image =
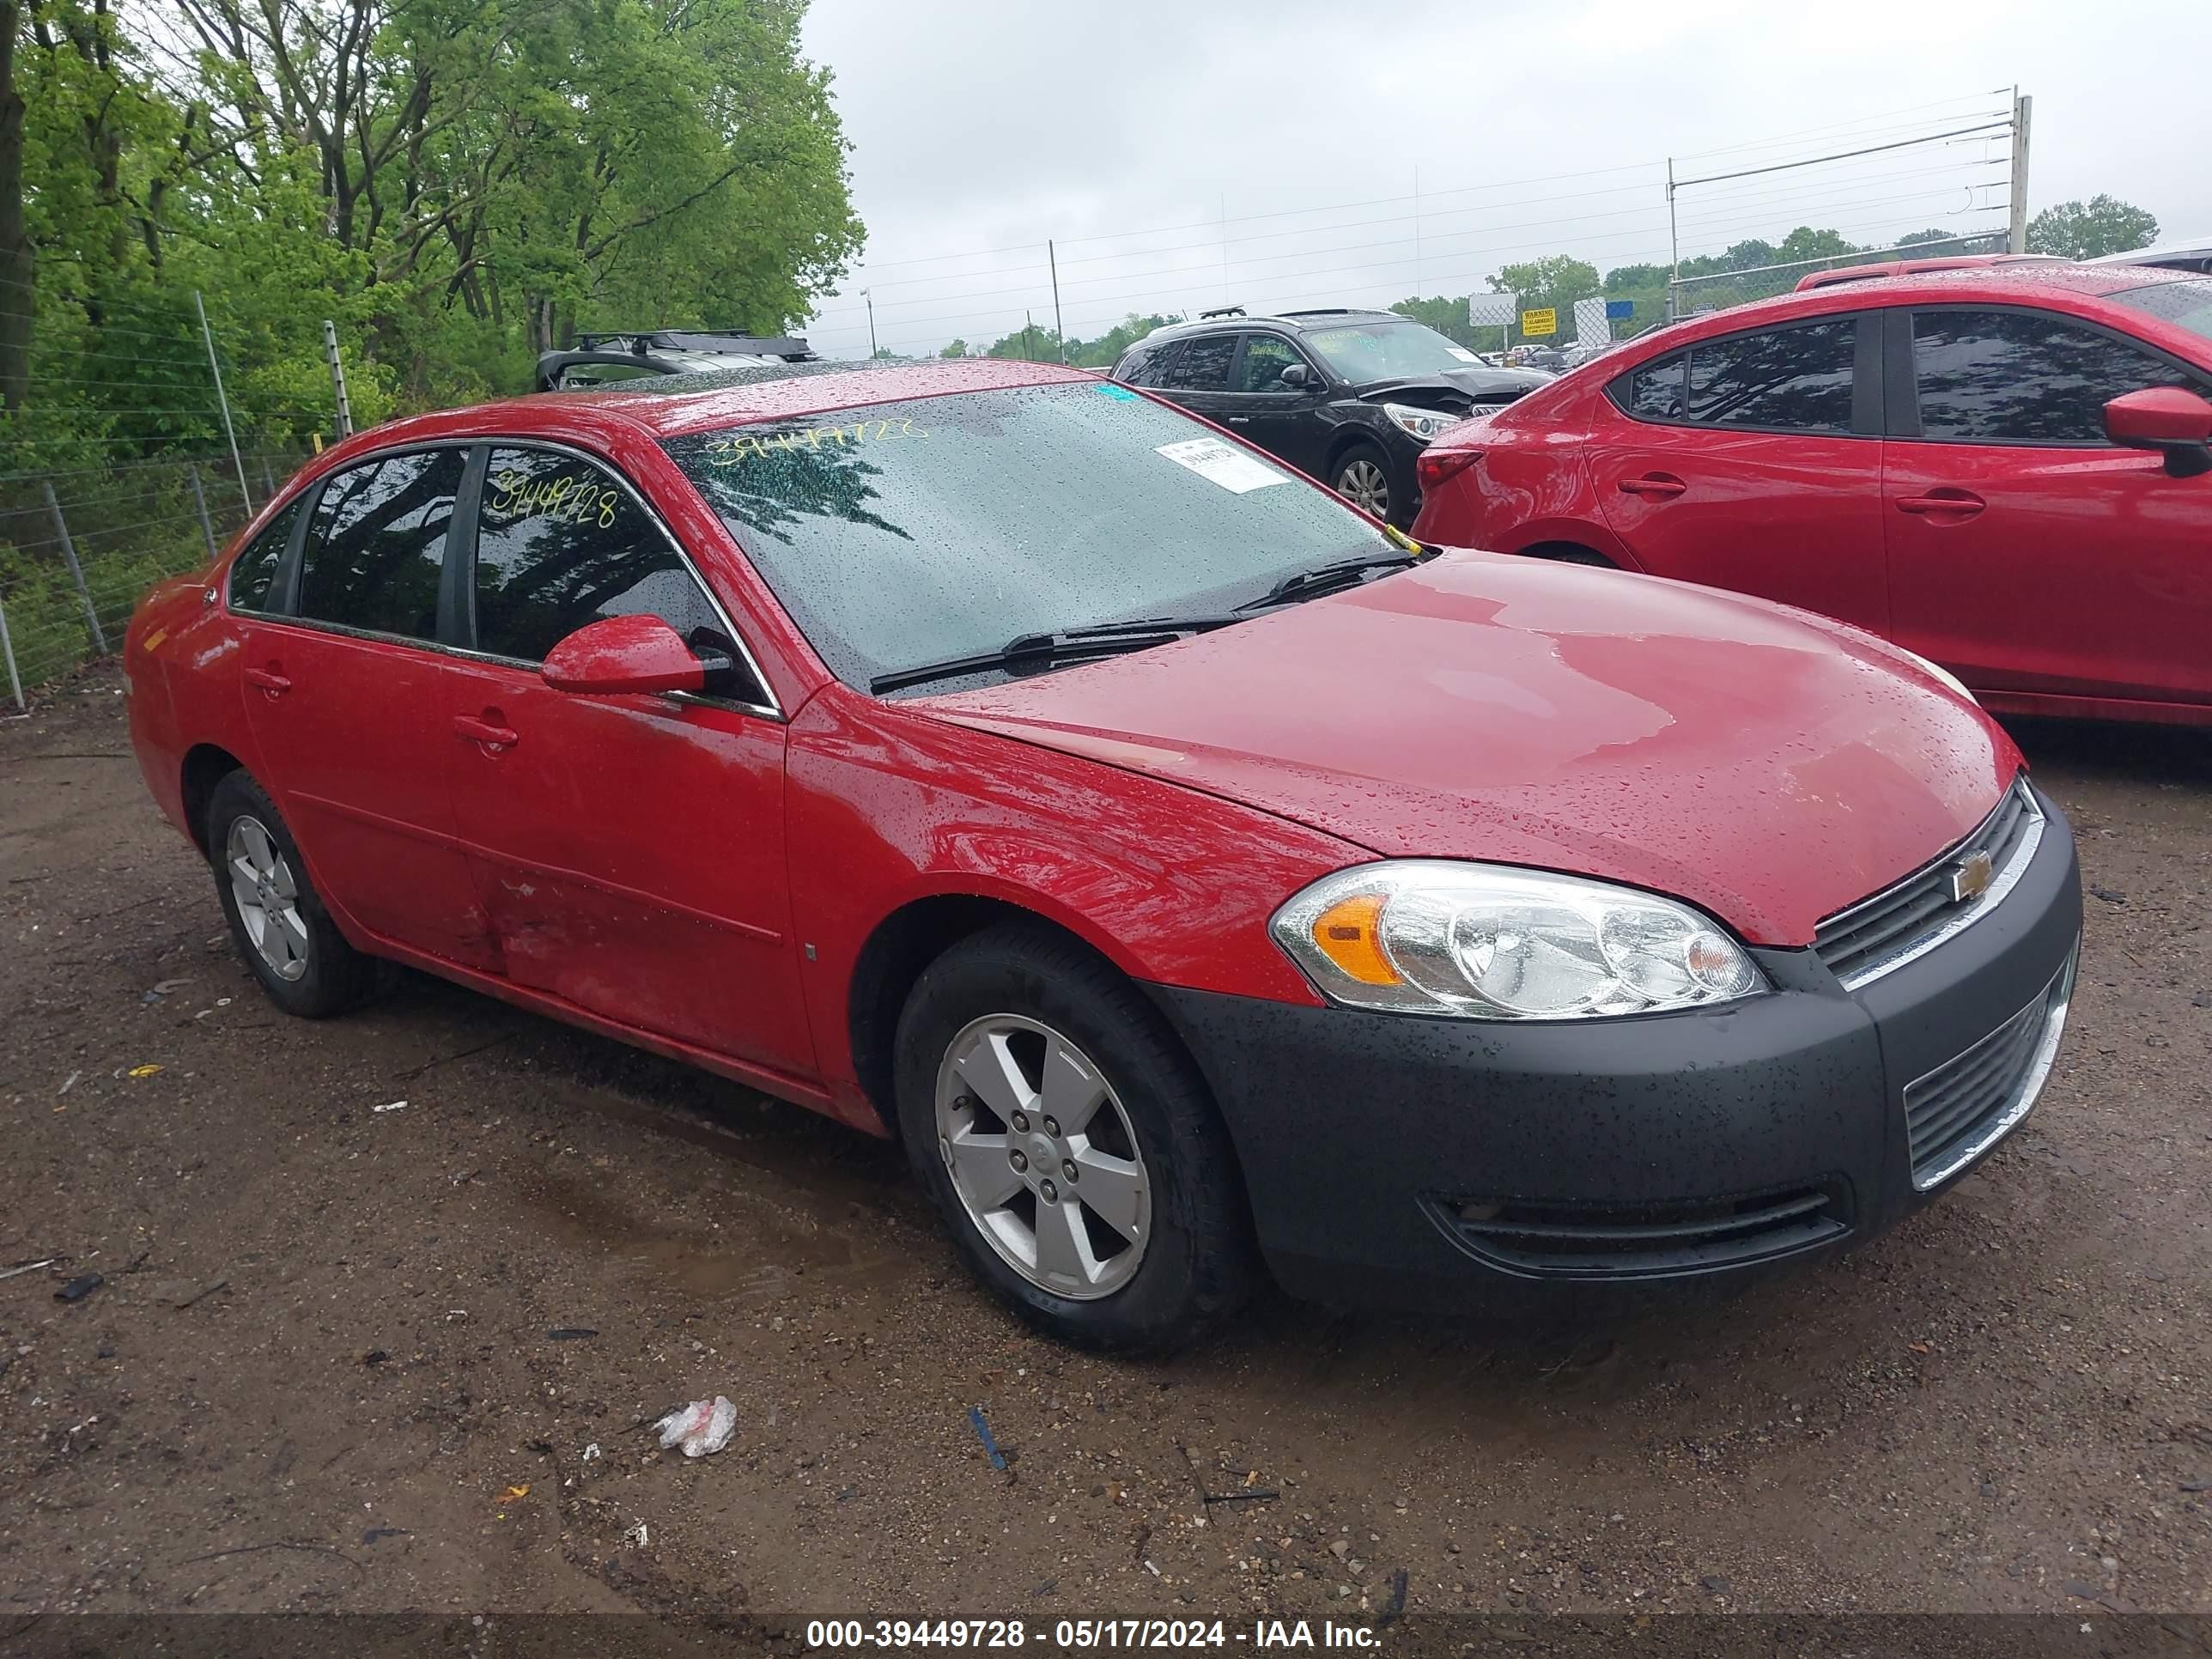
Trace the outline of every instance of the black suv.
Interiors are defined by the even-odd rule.
[[[1232,307],[1155,331],[1123,353],[1112,370],[1114,380],[1154,390],[1328,484],[1357,505],[1400,528],[1411,526],[1419,507],[1414,459],[1438,433],[1474,412],[1511,402],[1553,377],[1540,372],[1493,368],[1435,330],[1394,313],[1338,308],[1250,317]]]

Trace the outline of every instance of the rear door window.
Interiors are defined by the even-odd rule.
[[[696,648],[736,653],[719,614],[665,534],[628,489],[597,465],[561,452],[521,447],[495,447],[489,455],[478,520],[473,592],[477,647],[489,653],[535,664],[564,637],[592,622],[618,616],[653,615],[665,620]]]
[[[234,611],[264,611],[270,608],[273,586],[307,495],[304,493],[286,506],[234,561],[228,576],[228,603]]]
[[[1916,311],[1912,319],[1914,372],[1922,438],[1930,441],[2040,446],[2106,445],[2102,406],[2114,398],[2153,386],[2204,387],[2201,378],[2121,338],[2048,311],[1948,309]]]
[[[1164,386],[1167,374],[1178,354],[1179,342],[1170,341],[1157,346],[1135,348],[1125,377],[1131,384],[1154,388]]]
[[[1185,340],[1175,361],[1158,384],[1167,390],[1190,392],[1219,391],[1226,389],[1238,336],[1228,333]]]
[[[1857,319],[1848,317],[1702,342],[1691,347],[1684,418],[1694,424],[1847,434],[1851,432]]]
[[[324,484],[302,555],[299,612],[300,617],[426,641],[435,638],[442,562],[467,457],[465,448],[449,447],[381,457],[336,473]]]

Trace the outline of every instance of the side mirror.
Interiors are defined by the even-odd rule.
[[[706,688],[708,667],[675,629],[658,616],[624,616],[592,622],[557,642],[541,665],[541,678],[553,689],[574,693],[641,693],[699,692]]]
[[[1279,372],[1278,380],[1282,386],[1295,390],[1304,390],[1310,385],[1311,379],[1310,372],[1305,364],[1294,362],[1285,367]]]
[[[2103,405],[2106,435],[2118,446],[2161,452],[2168,474],[2176,477],[2195,477],[2212,471],[2212,402],[2182,387],[2163,387],[2142,390],[2112,399]]]

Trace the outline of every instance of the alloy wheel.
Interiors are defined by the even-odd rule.
[[[310,945],[306,923],[300,912],[298,882],[285,856],[265,826],[251,816],[242,815],[233,821],[227,837],[226,862],[240,921],[251,945],[270,970],[287,981],[297,981],[307,970]]]
[[[1142,1261],[1152,1228],[1152,1194],[1148,1172],[1129,1117],[1100,1068],[1066,1036],[1039,1022],[1009,1013],[973,1020],[953,1038],[939,1070],[934,1105],[939,1152],[967,1217],[998,1255],[1032,1285],[1069,1300],[1096,1300],[1127,1285]]]
[[[1370,460],[1360,458],[1353,459],[1343,467],[1338,479],[1338,493],[1377,519],[1386,519],[1389,507],[1389,485],[1382,468]]]

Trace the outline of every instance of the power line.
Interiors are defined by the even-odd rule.
[[[1870,122],[1887,122],[1896,116],[1949,107],[1954,104],[1978,100],[1984,95],[2009,97],[2012,88],[2002,87],[1986,94],[1970,94],[1911,106],[1882,114],[1793,131],[1769,138],[1678,155],[1677,160],[1697,160],[1711,156],[1781,148],[1802,138],[1847,133]],[[1858,136],[1875,136],[1881,132],[1906,131],[1914,126],[1937,124],[1940,118],[1997,118],[2007,113],[2001,109],[1993,111],[1965,111],[1948,118],[1927,117],[1922,120],[1899,123],[1891,126],[1874,126]]]
[[[1675,191],[1715,182],[1810,166],[1999,130],[2008,130],[2013,124],[2009,118],[1978,125],[1901,140],[1831,155],[1826,155],[1674,181]]]

